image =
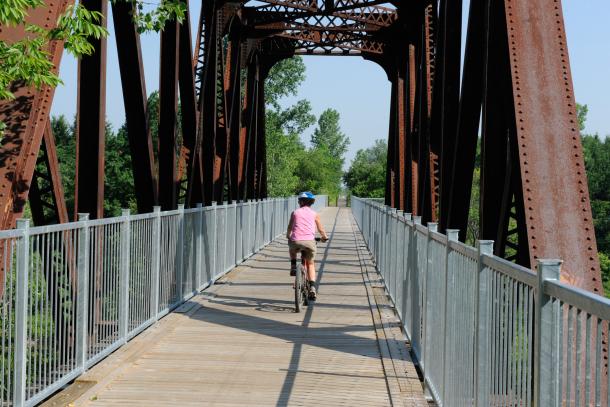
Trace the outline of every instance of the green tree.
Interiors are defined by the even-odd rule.
[[[387,153],[387,144],[385,140],[376,140],[374,145],[366,149],[359,149],[350,167],[343,177],[344,182],[353,195],[360,197],[380,198],[384,197],[385,192]]]
[[[268,195],[273,196],[286,196],[294,194],[300,187],[297,171],[302,163],[306,148],[300,140],[300,134],[315,122],[315,117],[311,112],[311,104],[306,100],[300,100],[293,105],[283,109],[280,104],[280,99],[287,96],[296,95],[299,85],[305,80],[305,66],[301,57],[294,57],[280,62],[272,68],[266,80],[265,87],[266,109],[266,138]]]
[[[106,217],[115,216],[119,216],[122,209],[130,208],[133,213],[137,212],[137,203],[135,195],[135,191],[132,166],[127,129],[125,124],[115,133],[107,127],[106,139],[105,170],[104,211]]]
[[[318,126],[311,138],[311,142],[314,148],[325,147],[333,157],[337,159],[335,166],[340,169],[341,169],[344,163],[344,156],[349,145],[349,140],[344,133],[341,132],[339,121],[340,121],[340,113],[334,109],[329,108],[324,111],[318,120]]]
[[[606,296],[610,296],[610,178],[610,137],[606,137],[603,141],[598,135],[583,134],[581,138],[583,149],[585,165],[587,173],[590,198],[594,225],[604,287]],[[581,131],[585,128],[588,109],[586,105],[577,105],[579,124]]]
[[[341,131],[339,123],[340,117],[339,113],[333,109],[326,109],[321,115],[318,121],[318,128],[316,128],[311,138],[312,150],[309,154],[309,157],[305,157],[304,163],[308,163],[314,166],[314,171],[305,171],[304,167],[300,174],[302,185],[306,186],[311,185],[317,188],[310,188],[319,193],[324,193],[328,194],[331,201],[336,199],[341,191],[341,182],[343,174],[344,156],[347,150],[349,144],[349,140],[345,134]]]

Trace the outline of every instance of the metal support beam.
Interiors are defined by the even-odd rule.
[[[54,88],[45,85],[40,89],[29,87],[22,83],[13,83],[10,88],[14,95],[14,99],[0,101],[0,120],[6,125],[0,149],[0,230],[13,228],[17,219],[21,217],[27,201],[29,190],[45,128],[48,120],[54,93]],[[26,23],[54,28],[60,15],[71,2],[66,0],[47,0],[43,6],[28,11]],[[23,26],[11,27],[2,26],[0,30],[0,39],[9,42],[16,41],[26,36]],[[63,43],[59,41],[52,41],[47,50],[56,74],[60,62],[63,50]]]
[[[201,159],[199,152],[201,143],[198,139],[197,124],[197,105],[195,89],[195,75],[193,67],[193,56],[189,13],[187,12],[184,20],[179,27],[179,70],[178,77],[180,93],[182,136],[182,147],[180,157],[180,166],[182,170],[178,177],[181,193],[185,194],[184,201],[186,206],[190,207],[202,201],[202,176]]]
[[[179,26],[176,21],[169,21],[161,33],[160,76],[160,84],[159,95],[160,105],[158,134],[159,142],[158,152],[159,178],[159,203],[164,211],[176,209],[177,205],[178,184],[176,162],[176,134],[178,103],[178,67],[179,45]]]
[[[157,183],[153,150],[153,144],[147,119],[147,97],[139,34],[131,17],[136,10],[132,2],[112,2],[112,9],[124,105],[134,179],[135,194],[139,213],[145,213],[152,212],[153,208],[157,203]]]
[[[84,56],[79,60],[78,79],[78,92],[76,134],[76,165],[74,218],[79,213],[88,213],[91,219],[102,218],[104,211],[104,168],[106,92],[106,38],[96,39],[92,36],[89,40],[95,49],[91,56]],[[103,16],[102,25],[106,27],[107,13],[107,0],[83,0],[81,4],[89,10],[100,12]]]

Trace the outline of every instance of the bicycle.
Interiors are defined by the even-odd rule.
[[[299,264],[298,268],[296,272],[294,288],[295,292],[295,312],[299,314],[302,305],[307,306],[309,305],[309,292],[310,288],[309,283],[307,279],[307,269],[305,263],[304,253],[301,250],[301,260]],[[316,237],[314,242],[319,242],[323,239]]]

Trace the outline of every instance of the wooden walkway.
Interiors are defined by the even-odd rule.
[[[348,208],[326,208],[321,216],[331,238],[327,244],[319,244],[318,258],[319,300],[300,314],[294,314],[292,280],[288,274],[289,264],[285,239],[279,239],[230,273],[217,284],[181,307],[88,372],[70,387],[46,403],[50,405],[133,406],[296,406],[307,405],[330,406],[427,406],[420,381],[408,354],[403,336],[397,326],[393,311],[388,304]]]

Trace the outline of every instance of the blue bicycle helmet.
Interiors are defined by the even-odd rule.
[[[315,200],[315,195],[313,194],[309,191],[304,191],[306,192],[302,192],[298,195],[298,199],[302,199]]]

